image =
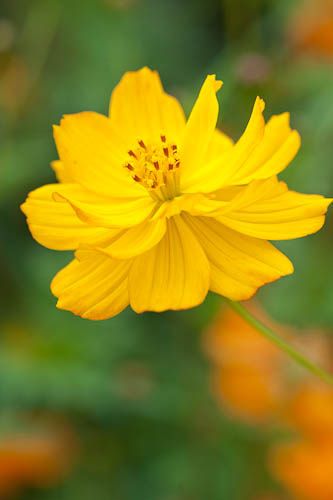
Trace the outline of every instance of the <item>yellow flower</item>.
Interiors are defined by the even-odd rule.
[[[331,200],[315,195],[305,195],[290,191],[276,177],[293,159],[300,146],[300,135],[289,127],[289,114],[274,116],[265,124],[263,114],[264,102],[257,97],[247,128],[241,138],[235,143],[216,128],[218,105],[216,94],[222,84],[212,74],[206,78],[187,122],[181,107],[177,100],[164,92],[158,74],[147,68],[126,73],[112,93],[109,117],[92,112],[66,115],[53,130],[60,160],[52,164],[60,183],[44,186],[30,193],[22,207],[34,239],[48,248],[59,250],[76,250],[74,260],[56,275],[50,288],[58,300],[58,307],[90,319],[104,319],[114,316],[130,304],[136,312],[189,308],[201,303],[209,290],[235,300],[248,299],[261,286],[293,272],[291,261],[266,240],[279,240],[301,237],[319,230],[324,222],[324,215]]]

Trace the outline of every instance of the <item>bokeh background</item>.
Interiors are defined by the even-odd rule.
[[[179,98],[188,112],[207,73],[216,73],[222,80],[220,126],[236,140],[244,129],[256,94],[267,100],[266,115],[290,110],[293,124],[302,134],[302,151],[282,177],[296,190],[333,196],[333,0],[0,0],[0,498],[51,500],[205,500],[333,500],[333,394],[267,346],[262,346],[256,335],[224,309],[222,299],[211,295],[201,307],[185,312],[136,315],[129,310],[106,322],[88,322],[56,309],[49,287],[52,275],[72,258],[70,253],[50,251],[33,242],[19,208],[29,190],[55,180],[49,164],[56,156],[51,127],[63,114],[92,109],[106,114],[111,90],[125,71],[147,65],[159,71],[168,91]],[[306,239],[278,244],[295,263],[295,274],[260,290],[254,310],[326,367],[332,366],[330,338],[333,332],[333,222],[331,216],[322,232]],[[310,423],[301,419],[308,414]]]

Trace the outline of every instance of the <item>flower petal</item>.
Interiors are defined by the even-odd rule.
[[[167,217],[168,218],[181,214],[183,212],[187,212],[193,215],[207,215],[213,213],[219,213],[228,203],[218,199],[210,197],[200,193],[194,193],[192,194],[187,194],[178,196],[170,200],[163,202],[154,213],[151,220],[156,220]]]
[[[51,167],[55,173],[58,182],[63,183],[73,183],[75,182],[71,176],[66,168],[64,163],[60,160],[56,160],[51,162]]]
[[[226,185],[230,184],[230,179],[237,170],[244,164],[261,141],[264,135],[265,123],[263,115],[265,104],[262,99],[257,98],[255,102],[251,116],[245,132],[236,144],[231,148],[227,149],[210,162],[202,162],[200,168],[196,168],[191,177],[187,175],[182,179],[182,188],[183,192],[211,192],[217,190]]]
[[[110,256],[117,259],[127,259],[141,254],[149,250],[161,240],[166,231],[166,219],[158,219],[157,221],[145,222],[134,227],[121,232],[113,238],[112,242],[103,248],[101,248],[101,251]]]
[[[229,176],[227,181],[231,184],[246,184],[255,179],[264,179],[277,174],[284,170],[295,157],[300,147],[301,141],[300,137],[297,131],[290,128],[290,118],[289,113],[284,113],[272,117],[265,126],[264,135],[260,143],[249,157],[241,165],[237,162],[232,162],[228,164],[228,169]]]
[[[261,286],[293,272],[293,267],[288,258],[268,242],[240,234],[224,226],[213,218],[193,217],[187,215],[185,219],[194,231],[210,262],[211,268],[211,277],[210,290],[233,300],[244,300],[250,298],[256,291]]]
[[[75,249],[84,244],[102,244],[103,240],[108,240],[115,232],[114,230],[88,225],[80,220],[71,206],[67,203],[59,203],[54,200],[54,193],[57,192],[64,196],[69,196],[84,200],[89,199],[90,194],[78,185],[68,184],[53,184],[46,185],[31,192],[24,204],[21,205],[21,209],[27,217],[27,222],[30,230],[35,240],[48,248],[59,250],[64,250]]]
[[[123,197],[148,196],[144,187],[134,181],[124,167],[127,159],[128,145],[119,135],[112,125],[110,119],[100,114],[92,112],[84,112],[66,116],[61,121],[60,126],[54,126],[54,136],[60,158],[64,165],[67,173],[74,181],[95,192],[104,196]]]
[[[203,162],[214,135],[219,109],[216,93],[223,86],[221,81],[216,80],[215,75],[208,75],[201,89],[198,97],[188,120],[186,127],[183,141],[180,147],[181,171],[181,181],[182,191],[192,183],[192,179],[201,174],[204,169]],[[201,192],[200,188],[197,192]]]
[[[113,317],[127,307],[128,303],[128,292],[127,281],[128,271],[131,261],[115,260],[98,252],[85,250],[85,257],[81,260],[75,259],[57,274],[53,280],[51,286],[52,293],[58,298],[57,307],[71,312],[84,318],[95,320],[101,320]]]
[[[185,125],[185,118],[183,110],[177,99],[164,92],[158,73],[145,67],[137,71],[128,72],[123,76],[120,82],[113,91],[110,102],[110,116],[112,123],[119,131],[122,135],[131,137],[134,144],[138,139],[160,141],[160,135],[164,134],[169,140],[178,141],[182,135]]]
[[[149,217],[153,210],[156,206],[156,202],[150,197],[130,198],[110,198],[104,199],[100,197],[91,197],[91,199],[83,200],[74,193],[64,193],[57,189],[54,194],[54,199],[60,203],[67,203],[72,207],[79,219],[88,224],[108,228],[125,228],[135,226],[139,224]]]
[[[275,177],[264,181],[255,181],[248,185],[230,204],[229,208],[216,217],[223,224],[235,230],[253,237],[272,240],[284,240],[302,237],[317,231],[323,226],[327,209],[332,201],[319,195],[307,195],[288,190],[285,183],[277,181]]]
[[[168,228],[166,234],[159,244],[146,253],[135,258],[129,274],[129,293],[131,307],[138,313],[145,311],[162,311],[170,309],[175,310],[193,307],[201,303],[204,299],[207,293],[209,285],[209,265],[205,254],[193,233],[180,216],[176,216],[168,221]]]
[[[209,144],[207,152],[205,158],[205,162],[209,162],[216,159],[219,156],[224,153],[231,148],[234,144],[233,140],[228,136],[224,133],[218,129],[215,129],[211,140]]]

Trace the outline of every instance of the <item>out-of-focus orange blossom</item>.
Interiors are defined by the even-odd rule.
[[[276,444],[271,451],[270,467],[273,475],[293,496],[297,500],[333,500],[333,388],[313,378],[308,378],[300,382],[294,389],[289,400],[286,410],[287,421],[291,428],[299,435],[298,439],[285,444]],[[317,345],[313,345],[313,358],[317,356],[317,362],[326,368],[330,370],[330,343],[318,331]]]
[[[288,37],[291,44],[298,52],[307,53],[327,57],[333,57],[333,4],[332,0],[304,0],[299,3],[295,12],[291,17],[288,30]]]
[[[320,383],[315,383],[312,381],[304,384],[297,390],[291,402],[289,410],[289,419],[291,424],[300,432],[305,436],[316,441],[324,441],[331,440],[333,446],[333,391],[331,387]],[[333,469],[332,471],[332,480],[333,478]]]
[[[279,445],[272,449],[270,461],[271,463],[271,468],[275,476],[293,496],[295,500],[333,500],[333,441],[321,442],[302,440],[291,443]]]
[[[231,309],[223,309],[204,336],[203,348],[213,363],[212,375],[214,395],[221,405],[241,420],[253,424],[279,423],[293,434],[288,442],[279,442],[270,448],[269,467],[272,475],[295,500],[333,500],[333,388],[304,372],[294,372],[290,360]],[[271,319],[265,315],[261,309],[251,304],[252,313],[264,323],[294,342],[298,337],[298,349],[324,368],[331,371],[333,358],[329,339],[320,331],[308,332],[303,336],[297,332],[281,325],[274,325]]]
[[[15,495],[22,489],[29,487],[40,488],[53,486],[63,479],[70,470],[72,466],[74,451],[73,441],[67,433],[50,431],[44,432],[28,432],[12,433],[4,435],[0,435],[0,498],[10,498]]]
[[[216,394],[221,401],[234,415],[242,417],[242,419],[252,422],[258,422],[266,421],[278,412],[280,401],[280,395],[281,387],[275,383],[274,375],[270,373],[264,373],[262,370],[255,367],[234,365],[222,368],[216,372],[213,384]]]
[[[280,374],[284,357],[276,347],[262,336],[233,310],[230,309],[223,311],[205,335],[204,340],[204,349],[215,365],[212,380],[213,390],[218,400],[234,414],[247,421],[255,423],[268,421],[278,413],[285,390],[283,379]],[[263,312],[256,308],[254,313],[263,318]]]

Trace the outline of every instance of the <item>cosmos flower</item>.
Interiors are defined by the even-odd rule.
[[[291,191],[275,177],[293,160],[300,146],[300,135],[290,128],[288,113],[272,117],[266,124],[263,116],[264,102],[257,97],[246,130],[236,143],[217,129],[218,105],[216,94],[222,84],[213,75],[207,76],[187,122],[179,102],[164,91],[157,73],[147,68],[126,73],[112,93],[108,117],[90,111],[65,116],[53,131],[60,159],[53,164],[59,183],[44,186],[30,193],[22,208],[33,236],[41,244],[54,250],[76,250],[74,260],[56,275],[50,288],[58,300],[57,307],[91,319],[105,319],[117,314],[129,305],[137,312],[185,309],[201,304],[209,290],[235,300],[248,299],[261,286],[293,272],[293,267],[288,258],[267,241],[297,238],[318,231],[324,223],[324,215],[331,200],[315,195],[304,195]]]
[[[297,4],[290,18],[288,29],[288,39],[292,47],[300,54],[309,54],[318,58],[327,58],[331,59],[333,55],[333,5],[331,0],[303,0]]]
[[[294,498],[313,500],[330,500],[333,496],[333,480],[332,476],[333,458],[333,425],[332,421],[333,401],[333,391],[331,386],[314,381],[305,380],[296,389],[287,408],[287,414],[288,420],[292,427],[299,435],[296,439],[274,444],[270,451],[269,463],[272,474]]]
[[[321,442],[298,439],[293,442],[276,445],[271,451],[270,458],[270,468],[275,478],[280,481],[293,498],[301,500],[331,500],[333,497],[333,482],[332,478],[333,460],[333,442],[329,440],[325,442]]]
[[[288,409],[288,419],[293,428],[299,431],[308,439],[318,442],[324,442],[331,441],[333,444],[333,421],[332,417],[333,411],[333,388],[325,384],[321,384],[317,382],[313,382],[306,381],[298,387],[291,399]]]
[[[222,409],[238,419],[249,423],[262,425],[276,420],[280,413],[281,408],[285,403],[287,397],[286,382],[285,358],[280,350],[250,325],[232,309],[224,307],[205,333],[203,340],[203,349],[212,362],[212,389],[214,397],[222,405]],[[273,322],[257,304],[251,304],[251,310],[256,312],[256,317],[264,317],[268,324]]]
[[[0,498],[11,498],[21,490],[27,487],[32,487],[37,488],[53,486],[62,480],[69,472],[72,467],[74,455],[74,449],[71,436],[64,433],[54,431],[42,432],[39,433],[33,432],[26,433],[22,432],[15,434],[0,435]]]

